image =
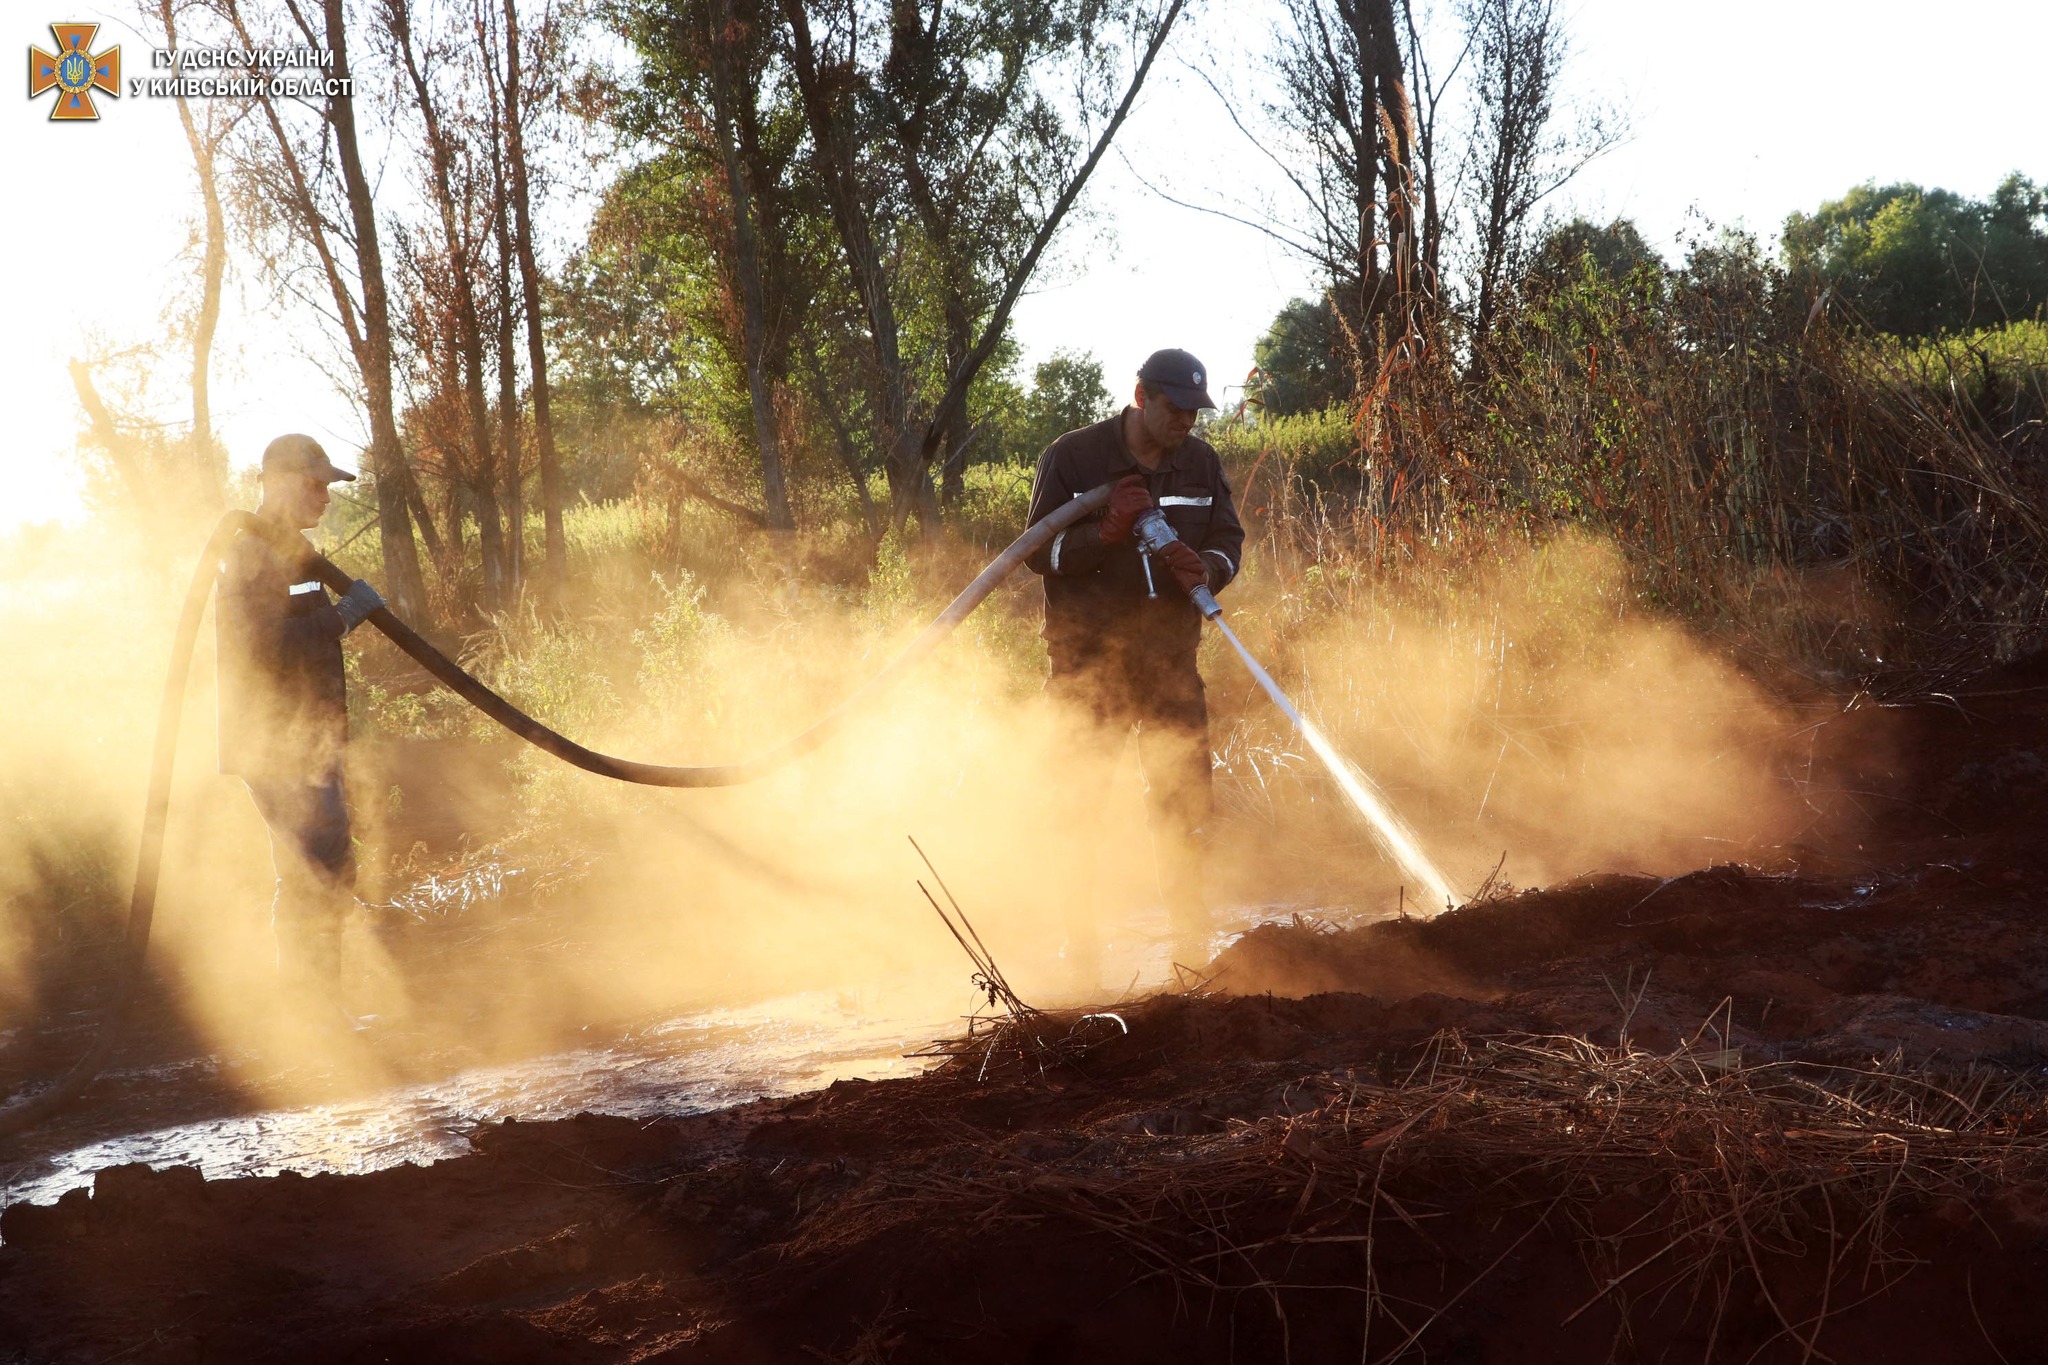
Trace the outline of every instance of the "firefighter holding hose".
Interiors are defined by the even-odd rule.
[[[1198,586],[1218,592],[1239,573],[1244,536],[1218,454],[1191,432],[1201,409],[1214,408],[1201,362],[1183,349],[1152,353],[1139,369],[1132,403],[1113,417],[1062,436],[1043,453],[1037,467],[1028,521],[1035,524],[1074,498],[1107,483],[1115,486],[1103,516],[1066,529],[1027,561],[1045,582],[1045,635],[1051,663],[1047,692],[1093,722],[1113,744],[1136,731],[1159,889],[1169,914],[1177,961],[1205,964],[1212,925],[1201,878],[1204,831],[1211,809],[1211,761],[1204,687],[1196,662],[1203,620],[1187,595]],[[1099,970],[1097,932],[1081,907],[1069,903],[1069,963],[1084,986],[1093,986]],[[1157,506],[1177,537],[1156,554],[1144,554],[1133,531],[1138,518]]]
[[[356,865],[342,770],[348,723],[341,639],[384,603],[372,585],[360,579],[337,601],[317,582],[303,581],[284,558],[255,534],[243,534],[233,541],[219,571],[217,617],[220,771],[242,777],[270,833],[276,877],[272,922],[280,980],[322,1023],[353,1023],[340,1000],[340,938],[355,885]],[[261,502],[255,513],[296,533],[317,526],[330,501],[329,484],[356,477],[335,467],[314,438],[293,433],[272,441],[261,458]]]

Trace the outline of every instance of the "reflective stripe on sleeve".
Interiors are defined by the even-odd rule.
[[[1057,573],[1061,572],[1061,553],[1063,544],[1067,531],[1063,530],[1055,537],[1050,550],[1050,567],[1052,572]]]
[[[1226,567],[1228,578],[1234,578],[1238,569],[1237,565],[1226,552],[1215,549],[1202,550],[1203,554],[1216,556]]]
[[[1213,496],[1176,496],[1162,496],[1156,501],[1159,507],[1207,507],[1213,504]]]

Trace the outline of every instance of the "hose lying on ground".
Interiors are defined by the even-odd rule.
[[[383,607],[366,619],[441,682],[515,735],[578,768],[623,782],[664,787],[719,787],[752,782],[821,746],[870,699],[882,693],[942,641],[1030,556],[1061,532],[1107,505],[1109,484],[1078,497],[1028,529],[995,558],[900,654],[819,721],[768,753],[735,764],[700,766],[659,765],[617,758],[584,747],[529,716],[459,666]],[[124,1025],[149,940],[159,879],[172,776],[190,661],[218,566],[236,534],[258,534],[299,567],[294,571],[345,593],[352,577],[315,551],[294,531],[245,511],[229,511],[216,525],[198,561],[179,616],[158,723],[120,973],[112,1002],[91,1046],[59,1079],[36,1094],[0,1109],[0,1136],[21,1132],[71,1104],[101,1071]]]

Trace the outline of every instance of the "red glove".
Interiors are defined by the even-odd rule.
[[[1201,555],[1183,541],[1175,540],[1167,545],[1158,557],[1162,560],[1184,593],[1192,592],[1195,587],[1207,587],[1209,580],[1208,568]]]
[[[1112,492],[1107,509],[1099,529],[1100,542],[1107,545],[1119,543],[1127,539],[1138,516],[1154,505],[1143,476],[1135,473],[1126,476],[1118,482]]]

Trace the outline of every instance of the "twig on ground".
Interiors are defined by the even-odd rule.
[[[941,1039],[913,1052],[911,1056],[959,1058],[979,1051],[981,1061],[975,1078],[980,1082],[1011,1064],[1033,1064],[1040,1077],[1056,1065],[1073,1064],[1112,1034],[1104,1025],[1113,1024],[1126,1036],[1130,1027],[1118,1014],[1102,1012],[1083,1013],[1069,1020],[1065,1033],[1057,1033],[1055,1018],[1025,1002],[1013,989],[956,898],[914,837],[909,841],[948,901],[944,907],[920,879],[914,883],[974,965],[972,982],[984,998],[988,1014],[977,1012],[967,1016],[968,1032],[964,1039]]]

